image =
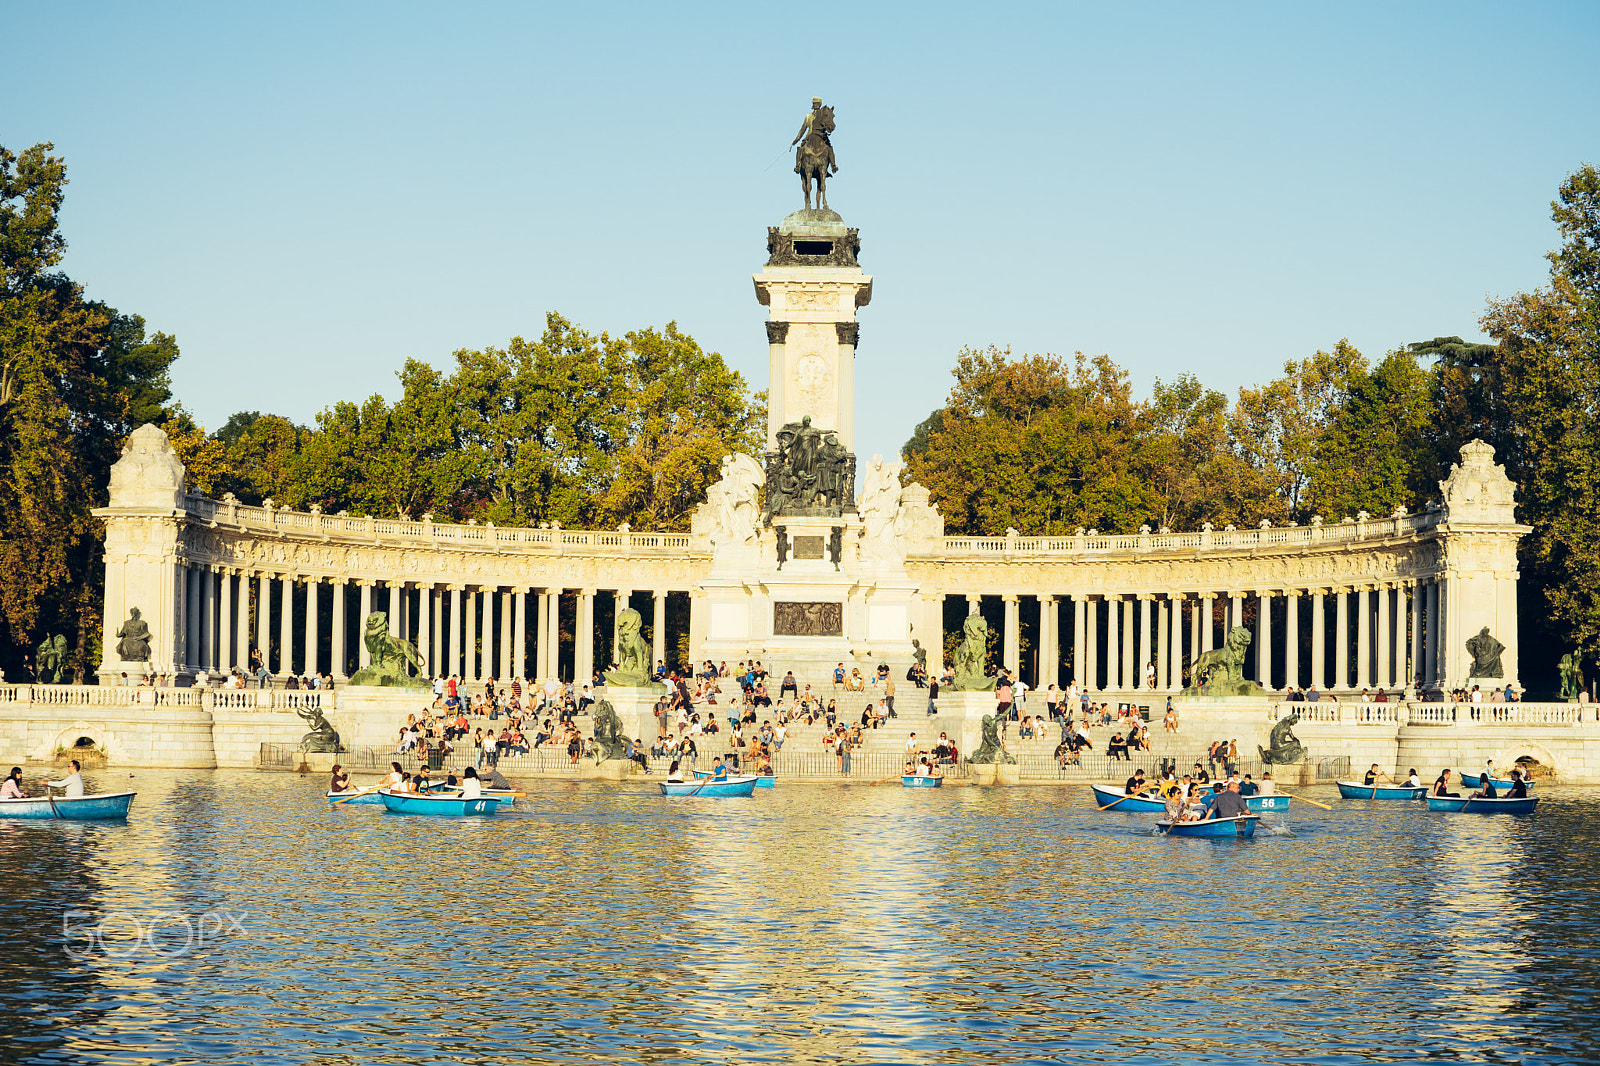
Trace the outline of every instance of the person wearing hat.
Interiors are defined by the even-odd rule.
[[[791,143],[791,148],[799,144],[811,134],[815,132],[827,147],[827,158],[830,174],[838,173],[833,148],[827,130],[816,123],[817,115],[824,103],[820,97],[812,97],[812,110],[805,117],[799,132]],[[802,172],[798,158],[795,167],[795,173]]]

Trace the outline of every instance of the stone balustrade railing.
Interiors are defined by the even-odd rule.
[[[1273,719],[1295,712],[1302,722],[1418,726],[1464,727],[1510,725],[1571,726],[1597,723],[1596,706],[1561,703],[1394,703],[1388,704],[1321,701],[1315,703],[1281,703],[1274,706]]]
[[[290,710],[314,708],[331,710],[337,707],[337,691],[264,689],[231,689],[168,688],[83,685],[34,685],[0,685],[0,705],[30,705],[46,707],[122,707],[155,706],[240,710]]]
[[[979,537],[947,536],[942,539],[943,554],[950,557],[1003,557],[1035,555],[1073,555],[1144,554],[1154,552],[1250,551],[1267,548],[1300,547],[1407,536],[1438,525],[1445,517],[1441,511],[1376,518],[1351,519],[1339,523],[1175,533],[1144,533],[1129,535],[1102,535],[1089,532],[1073,535],[1041,537],[1011,536]]]
[[[185,507],[191,516],[203,522],[232,525],[247,531],[302,534],[320,537],[421,545],[458,549],[534,551],[555,554],[679,554],[691,548],[694,538],[686,533],[635,532],[624,528],[611,531],[565,531],[555,524],[547,528],[503,527],[492,525],[434,523],[429,516],[420,521],[336,515],[248,505],[191,494],[185,498]]]

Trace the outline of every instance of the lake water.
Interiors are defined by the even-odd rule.
[[[892,785],[785,784],[744,801],[663,800],[649,784],[534,782],[518,811],[488,819],[426,819],[325,803],[322,776],[145,771],[91,775],[91,789],[140,791],[127,824],[0,823],[6,922],[0,965],[0,1051],[7,1062],[225,1063],[830,1062],[1170,1062],[1200,1059],[1293,1064],[1406,1061],[1599,1062],[1600,789],[1552,787],[1534,818],[1432,815],[1414,805],[1341,802],[1330,787],[1305,790],[1337,810],[1298,806],[1280,821],[1294,834],[1224,842],[1151,838],[1152,817],[1095,813],[1086,787],[908,790]]]

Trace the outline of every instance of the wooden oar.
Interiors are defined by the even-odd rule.
[[[333,805],[364,795],[368,795],[375,791],[382,789],[385,785],[381,783],[377,785],[364,788],[332,800]]]
[[[1310,799],[1300,794],[1292,794],[1294,798],[1330,811],[1335,808]]]
[[[870,783],[870,785],[875,786],[891,780],[900,780],[906,775],[902,773],[899,773]]]
[[[62,817],[55,801],[50,787],[47,782],[46,787],[46,797],[50,804],[53,813],[53,817],[60,820]]]

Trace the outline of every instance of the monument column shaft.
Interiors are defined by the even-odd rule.
[[[1181,690],[1183,678],[1184,620],[1185,593],[1169,593],[1170,631],[1169,649],[1170,659],[1167,687],[1168,693],[1175,693]]]
[[[1203,621],[1202,617],[1204,602],[1203,598],[1197,598],[1189,603],[1190,622],[1189,627],[1190,656],[1189,660],[1192,673],[1201,653],[1201,633],[1203,626]],[[1191,676],[1191,684],[1198,680]]]
[[[1121,645],[1119,633],[1120,609],[1120,598],[1106,598],[1107,617],[1107,631],[1105,660],[1106,668],[1103,690],[1116,690],[1120,683],[1120,671]]]
[[[1153,602],[1149,595],[1140,595],[1133,608],[1137,613],[1137,653],[1131,687],[1143,689],[1145,685],[1146,666],[1152,665],[1151,650],[1151,614],[1150,607]]]
[[[1357,678],[1356,687],[1369,687],[1372,682],[1371,641],[1372,621],[1371,589],[1364,586],[1358,590],[1357,603]]]
[[[271,585],[271,576],[262,572],[258,577],[256,599],[256,650],[260,651],[262,665],[270,670],[272,665],[269,656],[269,649]]]
[[[294,627],[293,622],[293,606],[295,579],[291,576],[282,576],[281,581],[281,599],[278,672],[286,675],[295,673],[294,665],[293,646]]]
[[[536,617],[534,677],[538,683],[549,677],[549,591],[535,592],[535,603]]]
[[[1377,638],[1376,643],[1376,683],[1379,687],[1387,688],[1392,686],[1392,648],[1389,605],[1390,590],[1381,586],[1376,593],[1377,600],[1376,625]]]
[[[557,682],[561,679],[562,655],[560,625],[561,602],[563,590],[558,587],[552,589],[548,606],[551,638],[550,645],[550,664],[549,677]]]
[[[1202,595],[1201,643],[1200,650],[1201,654],[1213,650],[1215,646],[1215,596],[1211,593]]]
[[[1262,687],[1269,690],[1273,688],[1273,658],[1271,616],[1272,593],[1268,591],[1258,592],[1257,657],[1258,682]]]
[[[465,632],[465,660],[463,678],[477,679],[479,675],[479,663],[477,625],[477,616],[480,600],[478,591],[468,590],[466,600],[464,616]]]
[[[1410,664],[1406,679],[1407,686],[1414,691],[1416,685],[1422,680],[1423,666],[1423,643],[1425,592],[1422,587],[1414,583],[1411,588],[1411,599]]]
[[[1426,673],[1425,680],[1430,686],[1440,681],[1440,666],[1443,660],[1439,647],[1439,641],[1441,629],[1439,622],[1440,598],[1440,582],[1436,580],[1429,582],[1426,589],[1427,607],[1427,646],[1425,651]]]
[[[388,602],[387,619],[390,636],[400,640],[403,636],[401,626],[401,603],[402,585],[392,581],[387,582]]]
[[[527,658],[527,588],[520,587],[516,590],[514,609],[516,622],[513,658],[513,676],[524,678],[528,677]]]
[[[1350,665],[1349,658],[1350,644],[1349,603],[1350,589],[1340,588],[1337,592],[1335,639],[1335,688],[1345,690],[1350,688]]]
[[[1084,654],[1082,662],[1082,686],[1085,692],[1100,692],[1098,614],[1099,600],[1087,598],[1085,602],[1086,623],[1083,644]]]
[[[501,647],[499,676],[503,680],[513,677],[513,595],[510,591],[501,591]]]
[[[359,580],[359,610],[357,622],[357,670],[366,668],[372,665],[365,638],[367,618],[372,614],[373,598],[372,594],[373,582],[369,579]]]
[[[1020,678],[1018,600],[1016,595],[1007,594],[1002,597],[1004,608],[1003,656],[1004,665],[1014,678]]]
[[[433,590],[431,585],[418,585],[417,649],[422,663],[422,676],[430,679],[434,672],[434,646],[432,638],[432,600]]]
[[[1326,668],[1326,610],[1325,593],[1319,589],[1314,592],[1312,598],[1311,651],[1311,684],[1319,689],[1328,687]]]
[[[1298,602],[1299,590],[1290,588],[1283,590],[1284,604],[1284,642],[1281,654],[1283,662],[1281,688],[1286,693],[1298,684],[1300,644],[1297,626],[1298,620]]]
[[[1121,686],[1126,690],[1136,690],[1140,685],[1139,664],[1135,662],[1136,654],[1135,612],[1137,604],[1134,599],[1123,599],[1121,611],[1122,615],[1122,646],[1121,650],[1122,668]]]
[[[667,593],[656,589],[653,594],[652,645],[652,672],[656,662],[664,663],[666,645]]]
[[[1408,589],[1406,585],[1400,584],[1394,588],[1393,641],[1393,673],[1391,677],[1391,685],[1404,688],[1408,686],[1410,677],[1409,668]]]
[[[208,671],[215,669],[216,656],[214,635],[216,622],[215,574],[209,569],[200,570],[202,611],[201,616],[202,635],[201,640],[201,666]]]
[[[318,603],[320,583],[316,578],[309,578],[306,582],[306,608],[303,638],[302,673],[308,676],[318,674],[318,654],[319,632]]]
[[[218,623],[218,651],[216,656],[219,669],[226,669],[236,663],[236,657],[231,646],[231,640],[234,631],[233,622],[233,581],[231,573],[224,571],[219,576],[221,594]]]
[[[346,612],[347,584],[344,578],[334,579],[332,586],[332,631],[330,635],[330,672],[336,681],[343,681],[347,678],[348,660],[346,654],[346,629],[347,625]]]
[[[1164,692],[1168,689],[1170,677],[1171,600],[1156,601],[1157,623],[1157,671],[1155,682],[1158,690]]]
[[[462,604],[462,587],[454,585],[450,587],[449,612],[449,656],[445,673],[464,678],[462,638],[463,633]]]

